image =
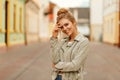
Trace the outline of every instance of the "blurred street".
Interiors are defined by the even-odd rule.
[[[18,50],[13,50],[9,52],[5,53],[1,55],[0,56],[0,80],[49,80],[50,78],[50,72],[51,68],[50,68],[51,66],[49,54],[49,47],[48,43],[35,43],[37,44],[33,44],[16,49]]]
[[[85,68],[87,72],[86,73],[85,77],[86,79],[84,80],[120,80],[120,66],[119,68],[120,64],[120,49],[117,47],[112,46],[107,44],[101,43],[92,43],[90,44],[89,55],[87,61],[86,68]]]
[[[58,18],[57,13],[61,8],[65,8],[74,16],[76,24],[75,27],[77,27],[78,31],[85,36],[90,39],[90,44],[88,53],[89,53],[86,63],[85,67],[85,71],[84,73],[85,79],[83,80],[120,80],[120,0],[66,0],[0,0],[0,80],[51,80],[51,69],[50,49],[50,45],[48,41],[52,33]],[[63,34],[60,33],[61,34],[57,36],[62,38]]]
[[[51,80],[51,75],[50,73],[51,69],[50,52],[50,46],[48,42],[44,42],[42,43],[34,43],[27,46],[24,46],[13,50],[9,50],[7,53],[1,54],[0,55],[0,80]],[[120,53],[120,49],[114,46],[112,46],[107,44],[92,42],[90,44],[89,55],[87,59],[87,62],[85,68],[85,80],[120,80]]]

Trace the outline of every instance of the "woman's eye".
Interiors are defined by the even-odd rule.
[[[64,26],[68,26],[68,23],[67,23],[65,24],[64,25]]]

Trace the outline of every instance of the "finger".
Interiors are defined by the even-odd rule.
[[[55,66],[55,64],[52,64],[53,69]]]
[[[61,28],[58,28],[58,31],[61,31]]]

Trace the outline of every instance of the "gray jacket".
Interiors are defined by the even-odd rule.
[[[61,72],[60,75],[62,75],[62,80],[83,80],[83,70],[85,61],[88,53],[87,54],[88,44],[89,42],[87,38],[85,38],[82,34],[78,34],[75,38],[73,42],[68,42],[68,39],[70,38],[67,37],[63,39],[62,38],[59,42],[59,40],[55,38],[51,38],[50,41],[52,53],[51,54],[53,64],[55,64],[55,68],[53,68],[52,76],[52,80],[55,80],[56,77],[59,72]]]

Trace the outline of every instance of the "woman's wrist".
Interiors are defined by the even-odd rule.
[[[57,35],[55,34],[52,35],[53,38],[57,38]]]

